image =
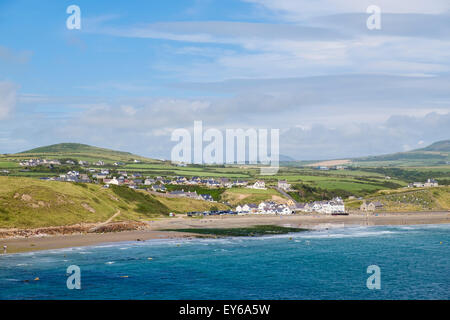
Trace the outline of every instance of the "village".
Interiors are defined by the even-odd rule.
[[[173,198],[183,198],[211,202],[218,202],[213,196],[205,191],[199,193],[191,187],[198,187],[203,189],[238,188],[245,188],[259,190],[275,189],[284,197],[284,201],[263,201],[259,203],[251,203],[239,204],[232,210],[214,210],[202,212],[189,212],[189,216],[233,214],[242,215],[285,215],[305,213],[315,213],[329,215],[348,215],[343,199],[338,197],[302,203],[296,201],[287,193],[295,191],[286,180],[278,180],[277,184],[268,186],[264,180],[251,181],[218,177],[213,178],[209,177],[159,176],[150,176],[137,172],[128,172],[117,167],[123,166],[123,163],[116,162],[111,166],[100,160],[90,163],[86,161],[35,159],[20,161],[20,167],[29,168],[43,166],[50,168],[69,166],[78,169],[68,171],[55,176],[41,177],[40,180],[79,183],[92,183],[99,184],[106,188],[113,186],[125,186],[132,189],[141,189],[158,196]],[[373,212],[383,210],[383,204],[379,201],[363,201],[358,211]],[[433,179],[429,179],[425,182],[416,182],[408,184],[408,188],[418,188],[437,187],[438,183]],[[231,208],[230,204],[226,202],[221,202]],[[139,163],[139,160],[134,160],[133,163]]]
[[[259,190],[266,190],[273,187],[288,199],[283,203],[272,201],[265,201],[258,203],[251,203],[239,205],[232,210],[216,210],[201,212],[190,212],[189,215],[207,215],[230,214],[245,215],[249,214],[284,215],[300,213],[346,214],[344,201],[338,197],[331,200],[316,201],[308,203],[297,203],[286,192],[294,191],[286,180],[279,180],[276,186],[267,187],[264,180],[251,181],[225,178],[216,178],[173,176],[175,177],[160,176],[150,177],[138,172],[128,172],[124,170],[106,168],[107,164],[101,160],[90,163],[86,161],[34,159],[20,161],[20,166],[27,167],[45,166],[51,168],[58,166],[79,166],[77,170],[71,170],[58,176],[41,177],[40,180],[79,183],[90,183],[101,184],[105,189],[114,186],[126,186],[133,189],[142,189],[160,196],[182,198],[212,202],[218,202],[209,194],[186,190],[178,188],[169,192],[168,186],[190,187],[197,186],[210,189],[221,188],[233,188],[238,187]],[[119,167],[124,163],[115,162],[112,166]],[[140,163],[137,159],[133,163]]]

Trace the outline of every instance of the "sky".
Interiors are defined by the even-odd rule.
[[[169,138],[176,128],[192,128],[195,120],[202,120],[204,127],[217,129],[252,128],[280,129],[280,153],[299,160],[331,159],[383,154],[420,148],[437,141],[450,138],[450,0],[234,0],[102,1],[0,0],[0,153],[13,153],[40,146],[64,142],[75,142],[131,152],[148,157],[168,159],[174,143]],[[66,21],[70,15],[65,11],[72,4],[81,9],[81,29],[67,29]],[[381,9],[381,29],[368,30],[366,23],[371,14],[365,11],[372,4]]]

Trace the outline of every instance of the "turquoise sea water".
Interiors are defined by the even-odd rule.
[[[421,226],[397,226],[351,227],[271,237],[179,240],[153,240],[145,242],[132,242],[0,256],[0,299],[450,299],[450,225],[425,225]],[[78,265],[81,269],[81,290],[68,290],[66,284],[67,277],[66,270],[69,265]],[[381,270],[381,290],[368,290],[366,280],[371,275],[366,273],[368,265],[378,265]],[[37,276],[40,280],[34,281]]]

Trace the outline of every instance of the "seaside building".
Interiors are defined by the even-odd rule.
[[[367,203],[365,200],[361,205],[360,210],[363,211],[375,211],[383,209],[383,205],[381,202],[377,201]]]
[[[299,212],[315,212],[325,214],[345,214],[345,205],[343,201],[340,197],[336,197],[331,200],[316,201],[304,204],[296,204],[293,210]]]
[[[292,214],[293,212],[291,208],[284,204],[278,204],[272,201],[262,202],[259,205],[253,204],[238,205],[235,210],[238,214],[274,214],[281,215]]]

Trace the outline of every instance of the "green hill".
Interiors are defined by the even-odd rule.
[[[58,144],[47,146],[37,148],[22,152],[20,153],[30,153],[34,154],[41,153],[103,153],[118,154],[128,156],[132,156],[132,154],[128,152],[115,151],[103,148],[95,147],[84,144],[72,143],[61,143]]]
[[[130,162],[136,160],[144,162],[159,162],[159,161],[135,155],[131,153],[127,152],[118,151],[81,144],[75,143],[61,143],[53,145],[41,147],[21,152],[16,154],[8,155],[8,158],[20,159],[39,158],[45,158],[50,159],[59,158],[57,159],[66,158],[87,161],[96,161],[100,160],[109,162],[113,161]]]
[[[425,148],[416,150],[417,151],[426,151],[445,152],[450,152],[450,140],[444,140],[442,141],[436,142]]]
[[[113,217],[111,222],[128,221],[144,221],[166,216],[171,212],[179,213],[185,212],[189,207],[199,211],[210,210],[216,204],[204,201],[178,198],[169,199],[162,197],[151,195],[143,191],[136,191],[127,187],[112,186],[107,188],[94,184],[85,184],[51,181],[46,181],[30,178],[6,177],[0,176],[0,228],[34,228],[72,225],[82,223],[93,223],[104,222]],[[225,206],[217,204],[221,208],[225,208]]]
[[[121,214],[117,217],[117,221],[147,219],[153,217],[157,217],[169,214],[169,209],[155,198],[149,195],[142,195],[128,188],[125,195],[121,194],[113,189],[108,189],[92,184],[79,184],[50,181],[44,181],[31,178],[0,177],[0,228],[8,228],[12,227],[25,228],[71,225],[72,224],[102,222],[110,218],[120,209]]]
[[[450,164],[450,140],[446,140],[434,143],[427,147],[406,152],[401,152],[390,154],[375,156],[371,156],[352,159],[352,162],[358,165],[369,166],[411,166],[409,167],[418,166],[433,166],[446,165]]]
[[[450,186],[441,186],[436,188],[406,188],[395,190],[387,190],[379,191],[373,195],[364,199],[368,202],[377,201],[383,203],[383,209],[379,211],[394,212],[405,212],[428,211],[446,211],[450,210]],[[361,200],[350,200],[345,202],[348,209],[355,210],[359,209],[363,201]]]

